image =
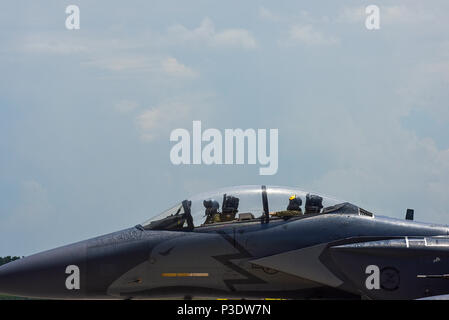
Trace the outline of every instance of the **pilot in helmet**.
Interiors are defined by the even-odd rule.
[[[296,196],[297,195],[293,195],[289,197],[289,203],[287,209],[287,211],[301,211],[301,208],[302,202],[301,198]]]
[[[218,202],[213,199],[208,199],[203,201],[203,204],[205,208],[205,213],[206,219],[205,223],[208,224],[206,223],[220,222],[220,217],[218,213],[219,206]]]

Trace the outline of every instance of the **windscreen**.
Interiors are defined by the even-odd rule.
[[[153,229],[155,225],[155,221],[156,222],[166,219],[170,217],[181,216],[184,214],[182,203],[180,203],[164,211],[158,215],[148,220],[141,224],[144,229]]]

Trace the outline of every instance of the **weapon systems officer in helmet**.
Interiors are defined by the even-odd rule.
[[[295,195],[291,195],[289,199],[289,203],[287,207],[287,211],[297,211],[301,212],[302,211],[301,208],[302,202],[301,198],[300,198]]]

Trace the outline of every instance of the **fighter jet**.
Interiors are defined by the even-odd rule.
[[[9,295],[56,299],[112,299],[203,298],[207,297],[224,298],[347,299],[416,299],[440,296],[449,293],[449,226],[413,222],[413,211],[408,209],[406,219],[400,220],[378,215],[350,203],[293,188],[261,185],[230,187],[189,197],[143,223],[127,229],[33,255],[7,264],[0,268],[0,292]]]

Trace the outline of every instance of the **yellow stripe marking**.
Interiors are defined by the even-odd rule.
[[[162,277],[208,277],[209,275],[209,273],[161,273]]]

